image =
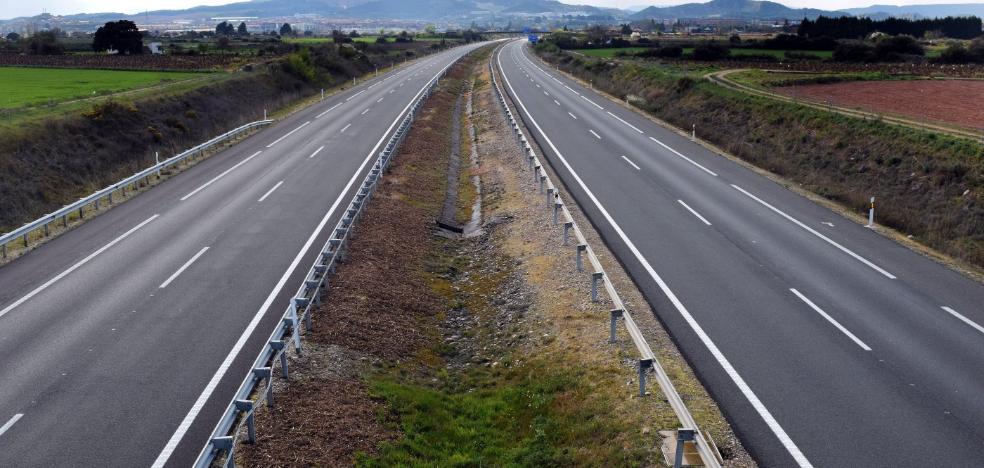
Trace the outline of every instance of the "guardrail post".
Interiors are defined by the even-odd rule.
[[[685,444],[686,442],[695,440],[695,429],[683,428],[677,429],[677,442],[674,463],[674,468],[679,468],[682,466]]]
[[[610,312],[610,332],[609,343],[616,343],[617,339],[616,331],[617,331],[617,320],[623,316],[623,309],[612,309]]]
[[[297,308],[295,301],[291,301],[290,306],[290,311],[289,318],[291,322],[292,330],[292,339],[294,343],[295,352],[299,353],[300,355],[301,347],[299,329],[299,318]]]
[[[646,373],[648,369],[652,366],[652,359],[639,359],[639,382],[640,396],[646,396],[645,386],[646,388]]]
[[[599,282],[604,278],[604,272],[592,272],[591,293],[591,298],[592,302],[599,302],[598,286]]]
[[[284,341],[270,341],[269,344],[271,348],[276,352],[274,353],[279,353],[280,358],[280,362],[282,370],[282,376],[285,380],[289,378],[289,374],[288,363],[286,355],[285,346],[286,345]]]
[[[270,367],[260,367],[258,368],[254,368],[253,371],[254,376],[258,381],[262,381],[266,380],[268,384],[267,395],[267,406],[272,407],[274,403],[273,400],[273,388],[271,382],[272,371]]]
[[[549,186],[546,190],[546,202],[548,210],[551,206],[552,201],[553,197],[553,193],[555,189]]]
[[[563,228],[563,241],[562,245],[566,246],[567,245],[569,244],[569,233],[570,229],[574,226],[572,221],[568,221],[564,223]]]
[[[241,412],[247,412],[248,414],[246,418],[247,430],[247,441],[251,444],[255,443],[256,439],[255,420],[253,412],[253,402],[249,400],[236,400],[235,403],[236,408]]]
[[[535,185],[539,180],[539,172],[541,168],[539,165],[537,165],[532,167],[534,171],[533,177],[533,181]]]
[[[44,237],[48,237],[49,235],[49,223],[45,223],[44,226]]]
[[[6,258],[7,256],[7,246],[5,242],[1,247],[0,245],[0,250],[2,250],[2,258]]]
[[[559,223],[559,213],[562,206],[563,205],[559,201],[554,203],[553,220],[553,224],[555,225]],[[565,241],[566,239],[566,234],[565,236]],[[565,231],[566,233],[566,228]]]
[[[587,249],[587,244],[580,244],[576,246],[576,271],[580,272],[584,272],[583,265],[582,255]]]
[[[542,195],[544,192],[545,182],[547,178],[548,177],[544,174],[539,176],[539,191]]]
[[[23,240],[24,246],[26,249],[29,245],[29,233],[25,233],[23,236]]]
[[[68,226],[67,218],[67,214],[62,216],[63,226],[65,228],[69,227]]]
[[[84,206],[80,206],[79,211],[79,215],[80,219],[84,219]]]
[[[213,437],[210,441],[215,449],[222,451],[226,451],[228,454],[225,466],[232,468],[235,467],[233,457],[234,439],[230,436]]]

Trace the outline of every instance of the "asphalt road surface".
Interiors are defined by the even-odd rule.
[[[525,40],[508,43],[494,59],[525,123],[572,194],[633,277],[755,457],[765,466],[983,466],[984,454],[984,286],[836,214],[574,82],[531,55]]]
[[[475,46],[471,44],[434,55],[338,94],[289,117],[1,268],[0,286],[0,466],[190,466],[204,444],[327,237],[371,164],[414,98],[436,74]]]

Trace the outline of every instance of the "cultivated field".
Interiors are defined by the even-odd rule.
[[[984,129],[984,81],[974,80],[903,80],[899,81],[869,81],[778,87],[772,90],[788,96],[807,99],[825,103],[829,101],[834,106],[860,109],[873,112],[910,117],[922,121],[936,121],[968,128]]]
[[[828,58],[832,58],[832,51],[783,50],[756,49],[750,48],[731,48],[731,55],[735,57],[750,56],[760,56],[765,55],[772,56],[778,59],[785,59],[786,52],[812,56],[818,59]],[[646,50],[648,47],[626,47],[624,48],[579,49],[574,51],[584,55],[594,57],[613,57],[619,52],[626,54],[634,53]],[[682,49],[685,54],[693,54],[694,47],[686,47]]]
[[[108,94],[170,82],[181,81],[204,76],[200,73],[182,72],[129,71],[78,69],[0,67],[0,89],[6,90],[0,98],[0,108],[11,108],[26,105],[64,101]]]

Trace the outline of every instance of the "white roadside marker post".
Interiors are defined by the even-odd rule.
[[[692,124],[692,135],[691,139],[692,141],[696,141],[696,123]]]
[[[869,210],[868,225],[865,227],[872,228],[874,227],[874,221],[875,201],[875,197],[871,197],[870,202],[870,208]]]
[[[157,152],[155,152],[155,165],[159,165],[160,164],[159,157],[159,153]],[[157,170],[157,175],[158,179],[160,179],[161,173],[159,166]]]

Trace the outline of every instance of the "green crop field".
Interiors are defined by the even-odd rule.
[[[799,53],[814,56],[818,58],[832,58],[832,51],[779,50],[758,49],[746,48],[731,48],[731,56],[738,57],[752,55],[770,55],[780,59],[784,59],[787,52]],[[575,51],[587,56],[596,57],[614,57],[616,53],[620,51],[626,54],[630,54],[641,51],[646,50],[646,47],[628,47],[624,48],[586,49],[579,49]],[[685,54],[692,54],[694,48],[691,47],[683,49]]]
[[[5,90],[0,97],[0,108],[11,108],[28,105],[71,100],[103,95],[170,82],[175,82],[203,76],[203,73],[140,71],[127,71],[84,69],[32,68],[0,67],[0,89]]]
[[[614,48],[592,49],[578,49],[574,51],[590,57],[605,57],[607,58],[614,57],[616,53],[620,51],[626,54],[630,54],[648,49],[645,47],[627,47],[625,48]]]

